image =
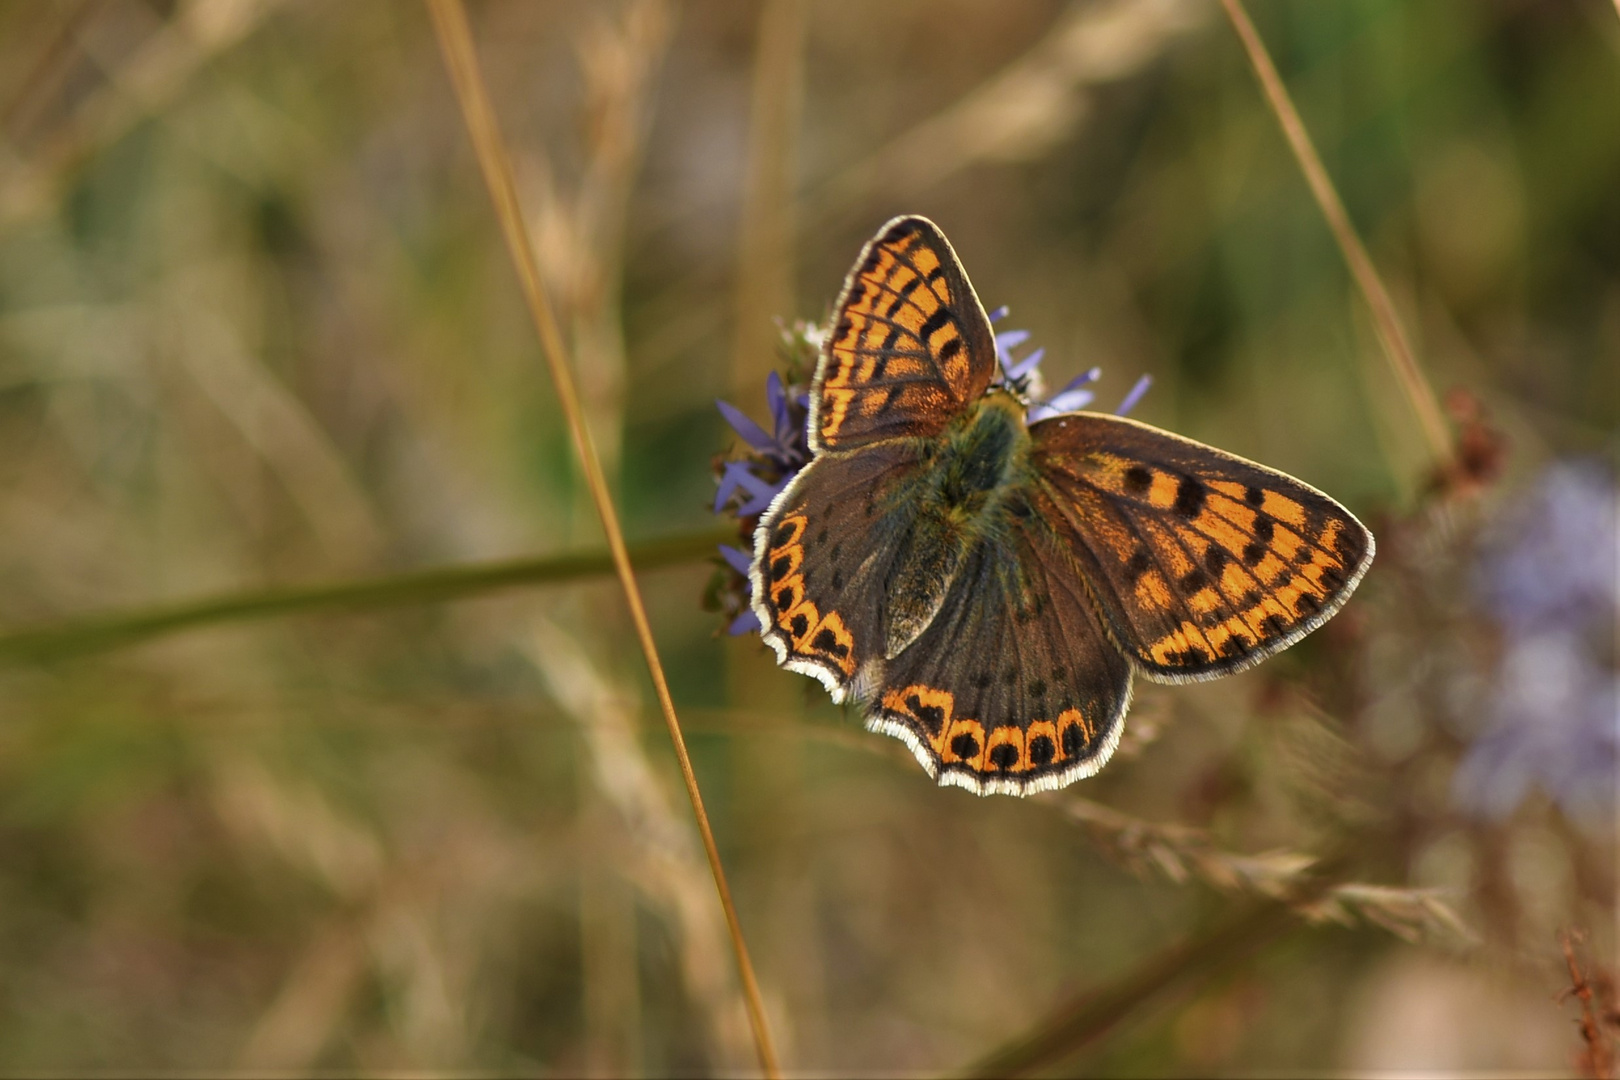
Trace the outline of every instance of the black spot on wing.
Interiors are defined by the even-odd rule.
[[[916,230],[914,223],[908,220],[900,222],[895,225],[884,234],[881,242],[891,244],[898,244],[912,236]]]
[[[1190,476],[1181,478],[1172,510],[1184,518],[1190,519],[1197,516],[1203,508],[1207,497],[1207,491],[1201,482]]]
[[[1062,730],[1061,737],[1062,748],[1065,756],[1073,758],[1079,756],[1084,748],[1084,739],[1078,724],[1072,724]]]
[[[919,337],[926,346],[933,333],[944,327],[952,318],[949,309],[942,305],[924,322],[919,332]]]

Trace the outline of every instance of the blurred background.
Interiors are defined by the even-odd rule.
[[[1099,408],[1153,375],[1136,416],[1291,472],[1345,502],[1376,531],[1380,556],[1352,603],[1320,633],[1260,668],[1213,684],[1139,687],[1122,752],[1100,777],[1023,802],[935,788],[897,742],[874,735],[700,603],[719,561],[703,555],[645,571],[641,581],[786,1066],[797,1072],[957,1071],[1042,1029],[1064,1002],[1162,971],[1117,1024],[1067,1037],[1047,1071],[1142,1075],[1446,1068],[1600,1073],[1615,956],[1616,422],[1620,417],[1620,13],[1606,0],[1253,0],[1252,15],[1394,300],[1464,452],[1439,469],[1232,29],[1215,0],[473,2],[469,14],[588,410],[631,540],[722,539],[712,459],[737,445],[713,405],[724,397],[763,422],[784,319],[822,319],[862,241],[895,212],[927,213],[951,236],[984,300],[1045,348],[1048,387],[1100,364]],[[603,543],[424,8],[415,4],[242,0],[0,2],[0,627],[43,628],[202,597],[380,578],[389,608],[241,621],[71,656],[0,653],[0,1071],[445,1070],[575,1075],[744,1073],[755,1061],[718,905],[620,593],[610,575],[421,604],[393,577],[419,568],[600,549]],[[1259,909],[1235,950],[1161,971],[1164,952]],[[1595,1042],[1583,1041],[1560,934],[1594,986]],[[1304,866],[1332,854],[1324,884],[1296,894]]]

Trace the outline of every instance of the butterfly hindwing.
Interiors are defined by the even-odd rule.
[[[1210,678],[1245,668],[1285,648],[1325,621],[1346,599],[1372,560],[1374,538],[1344,507],[1317,490],[1282,473],[1135,421],[1088,412],[1057,416],[1031,426],[1032,457],[1042,489],[1035,501],[1035,512],[1067,532],[1117,640],[1145,675],[1168,682]]]
[[[1024,794],[1059,787],[1101,769],[1117,744],[1130,698],[1131,665],[1111,643],[1070,556],[1055,539],[1012,526],[997,536],[986,537],[966,559],[944,606],[916,642],[887,664],[868,711],[868,727],[903,739],[938,782],[962,786],[978,793]]]
[[[820,359],[811,394],[810,436],[812,449],[852,448],[891,438],[936,435],[963,406],[983,393],[996,371],[995,346],[990,324],[949,243],[933,222],[911,215],[891,220],[866,246],[848,278],[834,312],[833,325]]]
[[[766,638],[783,666],[819,678],[836,700],[841,701],[873,659],[883,657],[883,603],[885,577],[915,513],[914,505],[897,494],[916,470],[914,451],[904,444],[891,443],[850,454],[823,454],[797,476],[760,519],[755,538],[755,555],[750,574],[754,608]]]

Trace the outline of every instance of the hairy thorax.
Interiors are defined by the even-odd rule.
[[[892,660],[914,641],[934,619],[969,551],[997,527],[1008,496],[1015,493],[1028,466],[1029,439],[1023,404],[1006,391],[994,390],[978,400],[950,425],[941,438],[929,443],[913,493],[917,512],[909,533],[901,545],[890,574],[885,629],[885,655]]]

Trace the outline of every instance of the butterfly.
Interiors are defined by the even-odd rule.
[[[991,323],[946,237],[926,218],[905,215],[888,222],[864,248],[844,284],[811,386],[808,425],[809,464],[777,495],[758,522],[749,574],[753,609],[780,665],[820,679],[835,701],[859,704],[869,729],[902,739],[932,778],[982,794],[1026,794],[1060,787],[1100,771],[1118,745],[1135,675],[1168,684],[1204,680],[1240,671],[1299,641],[1346,601],[1374,558],[1374,537],[1343,505],[1289,475],[1131,419],[1092,412],[1064,413],[1029,423],[1030,402],[999,371]]]

